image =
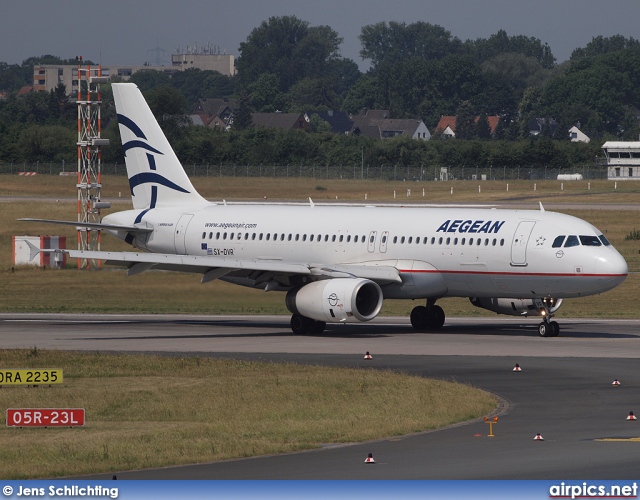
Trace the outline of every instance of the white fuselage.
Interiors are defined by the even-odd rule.
[[[625,279],[628,269],[623,257],[603,237],[600,244],[593,239],[603,236],[594,226],[580,219],[567,215],[546,211],[461,208],[389,207],[315,205],[228,204],[212,204],[195,210],[173,209],[151,209],[140,218],[140,209],[117,213],[104,217],[104,222],[130,225],[135,223],[153,228],[152,232],[136,238],[132,244],[150,252],[287,262],[291,263],[327,265],[350,264],[397,267],[403,282],[388,284],[382,287],[385,298],[416,298],[453,296],[472,297],[554,298],[576,297],[600,293],[615,287]],[[583,237],[590,245],[552,246],[560,235]],[[223,278],[242,285],[257,286],[246,273],[230,273]],[[126,234],[111,232],[124,240]]]

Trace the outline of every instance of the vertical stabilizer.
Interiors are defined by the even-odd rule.
[[[132,83],[114,83],[112,85],[123,149],[134,209],[149,209],[176,206],[187,208],[199,207],[207,203],[194,188],[139,89]]]

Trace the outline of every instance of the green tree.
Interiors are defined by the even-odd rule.
[[[474,139],[477,135],[477,129],[475,121],[476,117],[475,111],[469,101],[462,101],[459,106],[456,113],[456,127],[455,134],[457,139]]]
[[[388,22],[382,22],[362,27],[359,37],[362,47],[360,54],[362,58],[370,60],[373,70],[377,71],[383,62],[395,62],[416,57],[427,59],[442,59],[446,54],[458,53],[463,49],[462,44],[458,38],[452,36],[450,32],[440,26],[420,21],[415,23],[409,24],[392,21]]]
[[[301,20],[294,16],[270,17],[252,31],[245,42],[240,43],[240,55],[237,61],[238,75],[243,85],[249,85],[254,82],[264,73],[272,73],[277,76],[280,92],[286,92],[301,79],[308,77],[322,77],[326,71],[328,62],[339,57],[339,45],[343,42],[337,33],[327,26],[310,27],[308,22]]]

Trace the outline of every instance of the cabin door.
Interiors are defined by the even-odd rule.
[[[183,214],[180,218],[176,226],[175,237],[175,245],[176,253],[182,255],[186,254],[186,240],[187,228],[190,222],[194,216],[193,214]]]
[[[511,266],[527,266],[526,255],[526,249],[532,230],[536,223],[535,221],[523,221],[519,223],[513,238],[511,250]]]

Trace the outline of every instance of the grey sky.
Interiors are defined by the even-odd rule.
[[[536,37],[549,44],[559,63],[568,59],[573,49],[584,46],[595,36],[620,34],[626,37],[640,38],[640,0],[541,0],[524,2],[516,0],[314,0],[236,0],[223,2],[218,0],[5,0],[0,8],[0,61],[19,64],[28,57],[50,54],[65,58],[81,55],[101,64],[130,65],[153,61],[157,58],[154,48],[159,47],[165,50],[166,65],[177,47],[214,45],[238,57],[239,42],[245,41],[252,29],[271,16],[293,15],[314,25],[329,25],[343,37],[342,55],[353,59],[365,69],[359,56],[360,45],[358,37],[362,26],[382,21],[429,22],[443,27],[462,40],[488,37],[503,28],[510,35],[523,35]]]

